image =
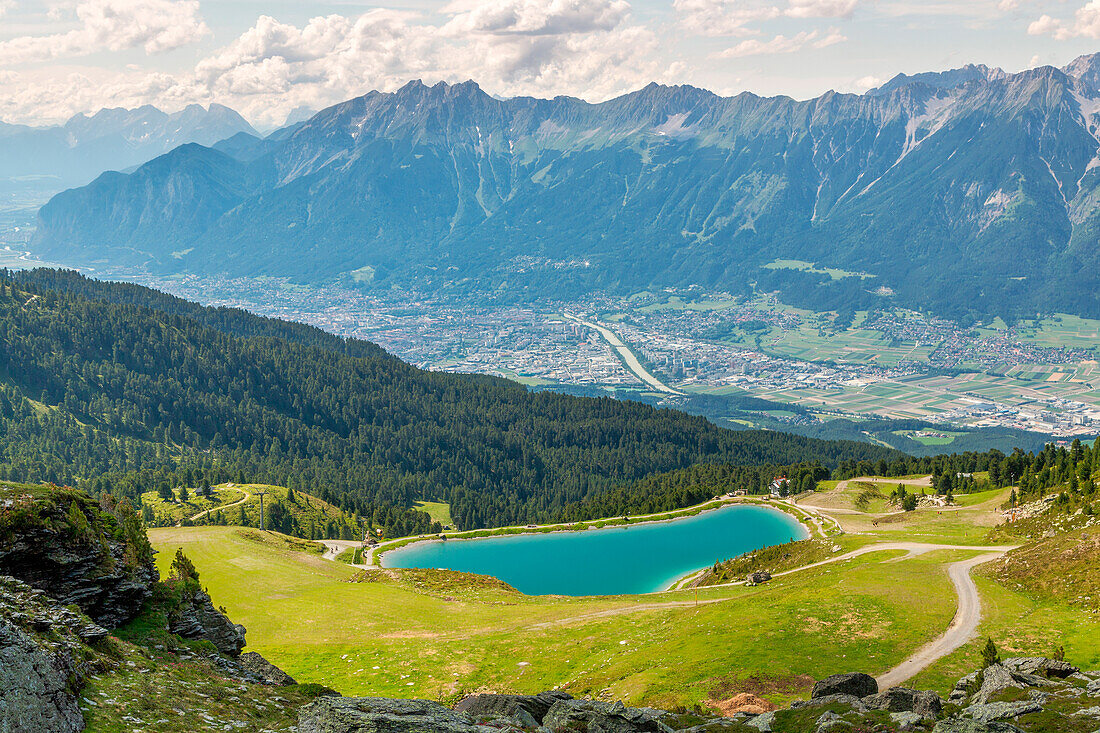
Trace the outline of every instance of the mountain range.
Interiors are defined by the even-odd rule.
[[[0,178],[9,179],[46,177],[56,179],[61,187],[86,184],[105,170],[124,170],[148,161],[185,143],[212,144],[241,132],[257,134],[250,124],[233,109],[213,103],[207,108],[193,104],[176,113],[168,113],[149,105],[134,109],[103,109],[91,115],[77,114],[62,125],[42,127],[0,123]]]
[[[312,282],[340,280],[378,286],[400,285],[511,298],[696,285],[733,291],[778,291],[786,301],[823,310],[905,305],[968,321],[1058,311],[1099,317],[1097,232],[1100,219],[1100,54],[1080,58],[1063,68],[1042,67],[1013,74],[981,66],[897,78],[865,95],[830,93],[805,101],[744,93],[727,98],[693,87],[656,85],[596,105],[571,97],[496,99],[471,82],[453,85],[412,82],[392,93],[372,92],[321,111],[307,120],[263,139],[247,133],[211,146],[184,144],[128,173],[105,173],[88,186],[59,194],[40,210],[35,253],[56,261],[186,272],[282,276]]]

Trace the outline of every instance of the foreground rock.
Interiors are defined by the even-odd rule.
[[[670,713],[649,708],[628,708],[621,702],[612,703],[597,701],[575,700],[560,700],[552,706],[546,715],[542,725],[550,730],[587,731],[594,733],[671,733],[674,729],[661,719],[671,717]]]
[[[542,724],[547,713],[556,702],[573,699],[570,694],[560,691],[549,691],[532,696],[483,694],[467,696],[454,707],[457,712],[468,714],[477,720],[506,718],[523,727],[533,727]]]
[[[860,698],[876,694],[879,691],[877,681],[869,675],[862,673],[846,673],[833,675],[817,682],[812,689],[811,698],[822,698],[834,695],[848,695]]]
[[[720,704],[723,716],[701,710],[672,712],[648,708],[630,708],[619,702],[579,700],[557,691],[533,695],[476,695],[464,698],[453,711],[435,702],[370,698],[319,700],[301,710],[298,733],[466,733],[494,731],[525,731],[531,733],[702,733],[899,733],[907,730],[928,733],[1045,733],[1053,730],[1092,733],[1100,730],[1100,672],[1082,672],[1066,662],[1041,658],[1013,658],[961,678],[952,695],[952,706],[947,706],[936,692],[897,687],[880,691],[874,679],[860,672],[835,675],[816,683],[810,699],[792,703],[787,709],[765,710],[747,696]]]
[[[168,619],[170,632],[188,639],[204,639],[209,641],[222,653],[231,656],[239,655],[246,642],[246,629],[241,625],[232,623],[228,618],[214,607],[209,595],[200,589],[184,593],[178,606],[169,613]]]
[[[264,684],[275,686],[284,686],[298,684],[291,676],[271,663],[258,653],[254,652],[247,652],[239,656],[237,662],[242,669],[253,674]]]
[[[83,730],[84,721],[75,694],[88,675],[87,645],[105,638],[108,632],[86,617],[53,603],[44,593],[10,577],[2,576],[0,580],[0,731],[33,731],[37,733],[70,733]]]
[[[84,493],[69,489],[35,487],[36,495],[12,490],[0,497],[0,510],[3,514],[5,530],[0,540],[0,574],[15,577],[43,591],[63,605],[74,604],[100,625],[113,629],[137,615],[159,576],[153,561],[153,553],[139,519],[128,504],[104,507]]]
[[[345,698],[323,697],[305,706],[299,712],[298,733],[424,733],[437,731],[441,733],[487,733],[522,729],[517,727],[478,725],[470,715],[451,710],[435,702],[424,700],[400,700],[381,698]]]

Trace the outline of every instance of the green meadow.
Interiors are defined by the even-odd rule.
[[[370,570],[357,575],[355,569],[323,559],[304,542],[234,527],[188,527],[151,530],[163,573],[178,546],[193,560],[214,600],[248,628],[249,649],[260,652],[301,681],[321,683],[349,695],[380,695],[451,700],[473,691],[532,692],[558,687],[583,695],[658,706],[687,705],[725,699],[738,692],[756,692],[779,703],[805,695],[814,679],[846,669],[882,673],[945,630],[955,612],[955,594],[945,572],[945,564],[974,555],[972,550],[941,550],[899,560],[905,552],[883,551],[782,576],[762,586],[719,586],[638,596],[586,597],[526,596],[491,578],[441,571]],[[853,480],[802,498],[805,502],[833,508],[847,533],[835,538],[834,555],[871,542],[904,540],[984,545],[1008,490],[973,495],[959,511],[924,510],[894,515],[882,497],[893,484],[878,485],[878,496],[859,501],[869,486]],[[988,605],[988,630],[1022,653],[1041,641],[1041,624],[1057,622],[1067,629],[1066,652],[1091,658],[1097,647],[1077,611],[1055,600],[1037,601],[983,577],[980,590]],[[917,681],[945,693],[961,670],[972,669],[980,655],[976,645],[969,645],[925,671]]]

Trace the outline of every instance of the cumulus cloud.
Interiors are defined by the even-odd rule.
[[[758,55],[770,55],[792,53],[807,47],[818,49],[833,45],[848,40],[837,29],[830,29],[828,33],[822,34],[817,30],[806,32],[802,32],[790,37],[778,35],[767,41],[756,39],[745,40],[732,47],[726,49],[716,54],[721,58],[737,58]]]
[[[1030,35],[1049,35],[1059,40],[1081,37],[1096,39],[1100,38],[1100,0],[1091,0],[1077,10],[1071,23],[1067,24],[1061,20],[1045,14],[1036,20],[1029,24],[1027,31]]]
[[[445,7],[444,18],[381,8],[350,16],[336,14],[316,17],[301,24],[284,23],[265,14],[244,32],[197,62],[193,69],[174,74],[128,69],[101,74],[67,74],[40,69],[26,73],[17,84],[6,84],[6,91],[28,91],[0,97],[0,119],[63,118],[62,109],[70,113],[105,106],[133,106],[147,102],[172,109],[191,102],[229,104],[260,124],[278,123],[295,107],[321,108],[373,89],[391,90],[416,77],[426,82],[476,80],[489,92],[500,94],[580,94],[597,100],[637,88],[652,80],[675,81],[684,68],[666,59],[661,61],[656,33],[631,21],[627,0],[492,0],[475,4],[459,0]]]
[[[443,29],[444,33],[457,36],[472,33],[503,35],[554,35],[612,30],[626,19],[631,6],[624,0],[528,0],[490,0],[486,2],[471,0],[457,0],[444,8],[443,13],[453,16]]]
[[[674,0],[673,5],[680,27],[690,33],[714,37],[759,35],[759,30],[752,26],[756,23],[782,17],[803,19],[820,18],[848,18],[855,12],[860,0],[790,0],[784,5],[758,0]]]
[[[77,27],[67,32],[34,36],[19,36],[0,42],[0,64],[15,65],[68,57],[84,56],[101,51],[118,51],[141,47],[150,54],[176,49],[197,40],[210,31],[199,14],[198,0],[82,0],[75,5],[74,11]]]
[[[850,17],[858,4],[858,0],[791,0],[784,14],[790,17],[801,18],[839,18]]]

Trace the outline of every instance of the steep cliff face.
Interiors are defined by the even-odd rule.
[[[231,679],[237,692],[261,707],[267,694],[251,687],[295,685],[294,680],[255,653],[239,659],[246,632],[218,610],[198,581],[198,572],[180,552],[168,578],[161,582],[144,528],[129,503],[117,503],[108,495],[98,500],[66,487],[1,484],[0,489],[0,733],[77,733],[91,716],[102,730],[130,729],[157,708],[157,700],[135,698],[136,694],[171,702],[173,719],[188,707],[204,715],[210,698]],[[263,715],[287,724],[264,729],[289,730],[290,712],[266,709]],[[243,702],[229,713],[242,719],[257,715],[257,711]],[[313,690],[286,693],[302,701],[313,698]],[[145,728],[170,731],[195,730],[182,720],[182,726]],[[135,686],[135,672],[143,679],[140,693]],[[199,693],[196,684],[212,691]]]
[[[12,576],[43,591],[63,605],[75,604],[98,624],[110,628],[118,627],[138,614],[159,576],[153,562],[153,553],[139,518],[128,504],[100,503],[83,493],[64,488],[0,485],[0,575]]]
[[[75,695],[87,678],[94,652],[87,646],[106,637],[108,632],[82,615],[58,606],[42,592],[14,579],[0,576],[0,731],[34,731],[38,733],[66,733],[83,730],[84,721]]]

